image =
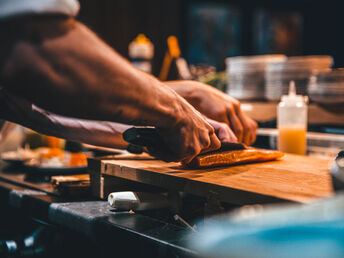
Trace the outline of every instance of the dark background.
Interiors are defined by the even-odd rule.
[[[145,33],[151,40],[155,47],[155,54],[153,62],[153,73],[158,74],[166,48],[166,38],[170,35],[176,35],[180,41],[182,52],[188,47],[188,43],[185,39],[187,24],[187,8],[190,3],[215,3],[230,4],[238,8],[241,12],[242,18],[241,55],[250,55],[257,54],[252,43],[252,18],[254,10],[258,8],[263,8],[268,11],[298,12],[303,17],[303,24],[301,50],[301,54],[305,55],[316,54],[333,55],[335,62],[335,67],[344,67],[344,40],[343,34],[344,16],[341,6],[341,1],[289,0],[290,1],[263,0],[219,1],[163,0],[100,0],[96,1],[80,0],[81,8],[78,18],[92,29],[103,39],[120,53],[126,57],[129,42],[133,40],[139,32]]]

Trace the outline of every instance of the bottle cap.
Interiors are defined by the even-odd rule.
[[[138,34],[136,38],[135,37],[134,42],[142,44],[149,44],[151,43],[149,39],[142,33]]]
[[[297,103],[307,103],[307,97],[301,95],[297,95],[296,92],[295,82],[292,80],[289,85],[289,91],[288,95],[284,95],[281,97],[281,101],[286,103],[286,105],[297,105]]]
[[[154,54],[154,47],[150,40],[143,34],[138,34],[138,35],[129,45],[129,54],[130,58],[142,58],[149,59],[153,58]]]

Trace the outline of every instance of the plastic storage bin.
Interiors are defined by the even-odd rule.
[[[343,106],[344,102],[344,68],[336,69],[332,71],[324,73],[320,73],[312,77],[308,85],[308,94],[311,101],[321,104],[326,105],[339,105]]]
[[[243,100],[259,100],[265,97],[264,91],[265,87],[265,72],[267,65],[271,63],[282,62],[286,60],[286,56],[282,55],[262,55],[258,56],[245,56],[231,57],[226,59],[228,82],[227,89],[227,93],[231,96]]]
[[[311,76],[315,75],[321,72],[328,72],[333,63],[333,58],[330,56],[300,56],[298,57],[291,57],[286,60],[287,61],[275,63],[269,63],[266,68],[266,81],[265,96],[267,100],[274,101],[278,101],[282,95],[287,95],[290,81],[295,81],[296,89],[299,94],[303,95],[307,95],[307,89]]]

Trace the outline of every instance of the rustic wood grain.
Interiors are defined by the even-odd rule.
[[[265,202],[288,201],[304,203],[313,201],[319,198],[330,197],[333,193],[331,178],[329,172],[329,161],[317,158],[293,155],[287,154],[282,160],[262,163],[242,165],[227,167],[200,169],[185,169],[180,167],[179,163],[168,163],[158,160],[136,160],[132,158],[128,160],[123,159],[119,160],[101,160],[101,173],[104,175],[113,176],[172,190],[182,191],[201,196],[207,196],[211,193],[216,193],[220,200],[236,204],[267,203]]]

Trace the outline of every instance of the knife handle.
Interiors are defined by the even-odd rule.
[[[167,151],[166,146],[165,147],[163,138],[160,135],[156,129],[157,128],[149,127],[134,127],[127,129],[123,134],[123,139],[129,143],[138,146],[142,146],[150,148],[153,148],[162,151]]]

